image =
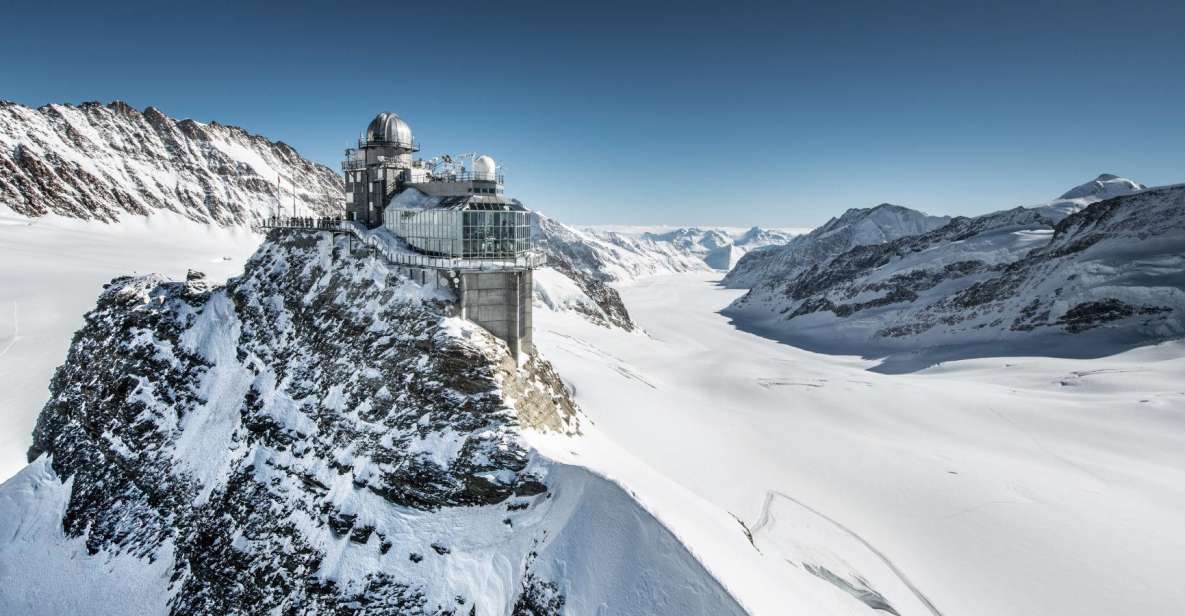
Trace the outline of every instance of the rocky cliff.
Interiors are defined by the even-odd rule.
[[[614,485],[577,468],[554,464],[534,453],[522,437],[524,429],[572,435],[580,429],[577,411],[550,365],[535,355],[516,365],[501,341],[455,316],[452,292],[408,280],[380,259],[352,256],[345,240],[312,232],[271,238],[248,263],[244,275],[216,288],[197,272],[181,283],[154,276],[117,278],[106,288],[57,372],[29,452],[30,466],[0,488],[0,514],[13,525],[0,541],[0,569],[7,579],[0,596],[2,613],[159,613],[556,614],[608,604],[619,611],[740,613],[732,600],[666,530]],[[632,546],[644,550],[625,568],[595,564]],[[691,598],[656,603],[647,598],[681,592],[699,589]]]

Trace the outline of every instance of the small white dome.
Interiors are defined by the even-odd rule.
[[[473,165],[473,170],[475,179],[480,180],[496,180],[496,163],[494,159],[486,154],[475,158]]]
[[[413,142],[411,130],[408,124],[397,115],[390,112],[382,112],[373,119],[367,130],[367,141],[392,143],[405,147],[411,147]]]

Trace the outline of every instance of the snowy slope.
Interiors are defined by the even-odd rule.
[[[141,112],[119,101],[110,104],[50,105],[34,109],[0,100],[0,205],[26,216],[35,217],[51,213],[67,217],[113,222],[122,214],[147,214],[167,210],[199,223],[246,226],[268,215],[279,205],[306,215],[329,215],[339,211],[343,196],[341,180],[333,170],[305,159],[283,142],[274,142],[232,126],[173,119],[151,106]]]
[[[869,372],[875,362],[809,352],[735,329],[718,311],[743,292],[717,287],[714,274],[680,274],[624,284],[621,292],[634,318],[650,337],[601,329],[563,312],[537,315],[536,344],[575,390],[575,398],[594,425],[577,442],[548,436],[531,437],[550,456],[591,467],[622,483],[702,559],[724,586],[755,614],[873,614],[995,616],[1176,614],[1185,600],[1178,572],[1185,569],[1185,535],[1180,522],[1185,506],[1185,346],[1177,341],[1092,360],[1015,357],[958,361],[904,376]],[[804,597],[816,597],[817,604],[795,611]]]
[[[340,180],[332,170],[304,159],[290,147],[227,125],[173,119],[151,107],[140,112],[123,103],[44,106],[36,109],[0,101],[0,376],[7,385],[0,390],[0,478],[10,477],[21,465],[35,415],[45,402],[49,380],[102,285],[120,274],[154,271],[179,278],[190,268],[206,271],[217,281],[238,273],[260,240],[247,226],[281,205],[287,213],[293,206],[291,187],[295,181],[297,210],[307,214],[336,212],[342,197]],[[276,192],[277,175],[283,180],[283,190]]]
[[[673,242],[657,240],[644,234],[582,229],[566,225],[548,217],[540,216],[540,240],[551,259],[567,263],[575,270],[607,282],[621,282],[658,274],[711,270],[699,255]]]
[[[549,255],[549,268],[537,273],[535,280],[537,309],[556,311],[572,310],[601,325],[633,329],[628,313],[614,286],[641,278],[670,273],[729,269],[743,255],[751,250],[784,244],[802,230],[718,227],[662,227],[610,226],[572,227],[546,217],[540,217],[540,242]]]
[[[5,385],[0,388],[0,480],[7,479],[25,464],[24,453],[28,448],[36,416],[48,398],[49,383],[57,366],[62,362],[74,333],[84,324],[83,316],[92,306],[103,285],[118,275],[156,271],[175,278],[184,277],[189,268],[206,271],[212,281],[220,282],[241,272],[245,260],[257,249],[261,237],[245,228],[198,224],[177,214],[161,212],[149,217],[123,215],[119,223],[108,224],[50,215],[34,218],[19,216],[0,208],[0,379]]]
[[[1104,173],[1099,175],[1096,179],[1074,187],[1061,195],[1060,200],[1076,200],[1080,199],[1103,200],[1132,193],[1147,188],[1145,186],[1126,178]]]
[[[806,234],[795,237],[783,246],[769,247],[749,253],[738,261],[725,277],[723,283],[732,288],[748,288],[763,285],[774,285],[779,281],[788,280],[815,264],[822,265],[832,258],[856,246],[882,243],[902,237],[932,230],[949,222],[949,217],[933,216],[897,205],[882,204],[872,208],[850,209],[838,218],[833,218],[823,225]]]
[[[590,231],[569,226],[545,216],[539,216],[538,242],[548,256],[548,267],[536,272],[534,281],[535,293],[535,308],[547,311],[573,311],[599,325],[633,330],[634,326],[613,284],[655,274],[690,271],[705,271],[709,269],[700,256],[670,242],[658,241],[635,234]]]
[[[333,613],[363,608],[370,614],[742,614],[741,608],[674,536],[615,484],[580,468],[551,461],[534,452],[521,437],[524,427],[562,440],[577,437],[580,421],[563,385],[547,363],[535,356],[517,365],[499,340],[453,316],[450,292],[401,277],[381,260],[352,257],[346,240],[311,232],[265,243],[247,265],[244,275],[219,288],[197,273],[175,283],[156,275],[120,278],[106,288],[53,381],[52,397],[38,421],[30,465],[0,488],[0,613]]]
[[[1185,335],[1185,280],[1179,275],[1185,261],[1185,185],[1145,190],[1084,205],[1091,197],[1076,197],[1033,208],[1019,208],[968,219],[962,217],[939,229],[881,244],[857,247],[778,285],[757,287],[725,311],[744,326],[822,351],[871,355],[896,353],[902,370],[913,362],[965,355],[1020,353],[1103,356],[1127,345],[1170,339]]]

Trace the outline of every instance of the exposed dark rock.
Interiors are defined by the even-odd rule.
[[[941,228],[879,244],[858,246],[786,278],[764,282],[726,310],[726,314],[769,320],[781,314],[782,324],[768,325],[793,333],[799,320],[810,316],[809,339],[794,338],[804,345],[818,344],[836,352],[861,352],[852,345],[881,349],[888,345],[934,346],[999,341],[1004,336],[1051,335],[1101,329],[1123,329],[1115,339],[1156,341],[1185,334],[1185,277],[1180,274],[1185,252],[1185,184],[1123,195],[1086,205],[1074,213],[1066,213],[1067,204],[1040,208],[1017,208],[973,218],[956,218]],[[1107,190],[1116,190],[1116,179],[1101,178]],[[820,328],[819,323],[835,323],[835,329]]]
[[[237,127],[173,119],[151,106],[141,113],[119,100],[109,104],[53,105],[33,109],[9,102],[0,102],[0,200],[25,216],[37,217],[51,213],[72,218],[113,222],[126,213],[144,215],[159,211],[171,211],[198,222],[228,226],[250,224],[272,212],[278,202],[291,203],[292,182],[296,183],[297,199],[302,210],[317,215],[332,215],[340,209],[343,185],[336,171],[302,158],[290,146],[253,135]],[[283,174],[284,189],[279,188],[273,171]],[[266,168],[256,164],[257,160],[266,161]]]
[[[514,496],[545,494],[549,487],[527,468],[528,454],[513,436],[519,420],[501,392],[515,390],[521,400],[531,398],[529,418],[539,428],[568,426],[575,409],[549,365],[534,357],[531,369],[507,370],[505,351],[484,333],[472,340],[445,334],[440,323],[451,311],[450,297],[404,289],[410,282],[345,255],[326,233],[272,237],[225,288],[210,288],[202,274],[192,271],[182,283],[156,277],[118,278],[107,286],[52,381],[50,400],[38,420],[29,460],[49,453],[57,476],[72,478],[72,489],[62,523],[66,536],[84,538],[89,551],[127,552],[149,558],[168,542],[174,556],[172,613],[338,613],[359,605],[376,614],[437,614],[417,587],[378,571],[368,574],[364,592],[350,591],[316,574],[326,556],[310,528],[365,545],[380,530],[334,504],[331,485],[373,494],[394,506],[423,511],[499,504]],[[454,459],[442,463],[413,444],[441,435],[457,435],[460,445]],[[187,450],[194,429],[206,431],[202,450]],[[379,553],[388,553],[399,540],[379,535]],[[440,555],[450,551],[440,543],[431,546]]]

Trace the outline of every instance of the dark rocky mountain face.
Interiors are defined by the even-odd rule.
[[[728,309],[730,315],[758,321],[805,345],[840,352],[870,352],[993,343],[1001,353],[1010,345],[1061,334],[1098,333],[1118,343],[1146,343],[1185,335],[1185,279],[1179,273],[1185,265],[1185,185],[1147,190],[1096,202],[1054,224],[1055,213],[1042,208],[1020,208],[973,218],[957,218],[937,230],[876,245],[859,246],[777,285],[755,289]],[[1103,353],[1113,348],[1096,340],[1092,346]]]
[[[169,210],[196,222],[230,226],[248,225],[273,212],[278,206],[312,216],[337,214],[343,198],[341,178],[333,170],[305,159],[284,142],[273,142],[233,126],[172,119],[152,106],[140,112],[119,101],[109,104],[51,105],[33,109],[9,102],[0,102],[0,203],[23,215],[33,217],[49,214],[113,223],[122,214],[144,215]]]
[[[594,321],[631,330],[635,327],[617,290],[607,284],[613,280],[607,272],[610,257],[569,228],[549,218],[540,218],[540,243],[547,256],[547,264],[573,281],[596,306],[596,310],[586,310],[584,315]]]
[[[785,244],[759,248],[743,255],[722,281],[724,285],[733,288],[771,287],[791,279],[813,266],[822,265],[831,259],[857,246],[883,243],[902,237],[926,232],[945,225],[951,218],[943,216],[933,216],[897,205],[882,204],[872,208],[851,209],[807,234],[791,238]]]
[[[551,498],[546,471],[534,467],[516,432],[523,426],[562,431],[575,430],[573,405],[549,364],[534,356],[518,367],[498,340],[450,315],[452,298],[412,282],[372,260],[352,257],[326,233],[271,238],[227,287],[211,288],[199,273],[180,283],[155,277],[119,278],[107,287],[54,378],[51,399],[39,418],[29,460],[48,454],[57,477],[71,478],[72,489],[61,523],[67,536],[82,537],[89,552],[123,552],[154,560],[167,545],[174,558],[171,611],[176,614],[247,613],[336,613],[437,614],[470,613],[462,595],[443,607],[432,593],[432,563],[416,566],[417,559],[445,559],[461,531],[422,526],[422,536],[410,537],[397,520],[458,510],[490,511],[496,527],[508,529]],[[563,600],[549,581],[520,570],[522,605],[543,604],[538,613],[556,613]],[[325,573],[336,557],[335,544],[350,545],[361,568],[348,583]],[[402,573],[384,563],[404,562]]]

